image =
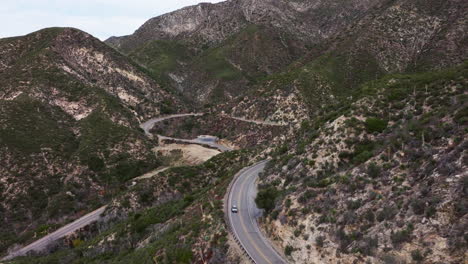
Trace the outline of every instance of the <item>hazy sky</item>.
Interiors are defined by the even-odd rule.
[[[117,36],[131,34],[149,18],[169,12],[186,6],[193,5],[202,2],[210,2],[212,3],[221,2],[221,0],[110,0],[0,0],[0,38],[14,36],[23,35],[46,27],[59,26],[63,27],[65,26],[78,28],[87,32],[103,40],[113,35]]]

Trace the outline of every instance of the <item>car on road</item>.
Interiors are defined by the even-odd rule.
[[[238,209],[236,205],[233,205],[231,208],[231,212],[236,213],[238,212]]]

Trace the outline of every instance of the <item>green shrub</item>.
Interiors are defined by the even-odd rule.
[[[426,206],[424,201],[419,199],[415,199],[411,202],[411,206],[412,208],[414,213],[418,215],[420,215],[424,213],[425,212],[425,208]]]
[[[411,256],[414,261],[419,262],[424,260],[424,258],[420,251],[418,250],[414,250],[412,251],[411,252]]]
[[[131,222],[131,227],[134,232],[138,233],[142,233],[150,226],[155,224],[162,223],[173,217],[174,217],[183,213],[183,209],[189,204],[182,200],[175,200],[177,201],[172,201],[153,208],[151,208],[140,214],[140,213],[135,214]]]
[[[103,170],[105,168],[105,164],[103,160],[97,156],[95,155],[91,155],[85,162],[90,170],[94,171],[95,172],[99,172]]]
[[[315,240],[317,247],[321,247],[320,248],[324,246],[325,239],[324,236],[317,236]]]
[[[375,219],[375,216],[372,210],[367,210],[364,215],[365,219],[371,223],[373,223]]]
[[[347,201],[347,205],[348,209],[353,210],[355,210],[361,207],[362,203],[362,200],[360,199],[356,199],[358,200],[349,200]]]
[[[288,151],[288,147],[285,143],[285,145],[283,145],[276,150],[278,151],[276,151],[278,155],[280,155],[284,154]]]
[[[115,176],[116,179],[120,182],[124,182],[128,180],[138,176],[149,170],[149,169],[153,167],[149,164],[143,161],[124,160],[119,162],[115,168],[111,171],[111,175]]]
[[[368,165],[367,172],[369,176],[369,177],[373,178],[377,178],[379,175],[380,177],[381,169],[376,163],[373,162]]]
[[[285,248],[284,252],[286,256],[291,256],[292,252],[295,250],[292,246],[288,245],[285,247]]]
[[[84,241],[80,239],[75,239],[72,241],[73,247],[73,248],[77,248],[78,247],[84,243]]]
[[[413,229],[412,225],[408,225],[408,227],[407,228],[396,232],[391,234],[391,240],[394,245],[397,245],[402,243],[411,241],[411,234],[413,230]]]
[[[384,131],[388,124],[388,121],[386,121],[376,118],[367,118],[365,122],[366,129],[369,133],[378,132],[380,133]]]
[[[353,158],[353,163],[358,164],[364,163],[365,162],[370,159],[373,155],[373,153],[369,151],[366,150],[366,151],[361,152],[356,156]]]
[[[397,209],[391,206],[384,206],[377,214],[377,219],[380,223],[381,222],[384,220],[390,220],[394,218],[397,213]]]
[[[468,108],[466,105],[465,107],[461,109],[455,114],[454,119],[455,122],[461,125],[468,123]]]
[[[373,156],[373,151],[375,147],[375,143],[371,141],[366,140],[356,145],[354,153],[349,155],[350,159],[352,156],[352,162],[357,165],[365,162]]]
[[[271,218],[275,220],[278,218],[279,212],[280,211],[276,210],[271,213]]]
[[[191,263],[193,258],[193,253],[191,249],[187,247],[177,247],[167,250],[166,253],[168,263],[176,263],[180,264]]]
[[[296,229],[294,232],[294,236],[297,237],[299,237],[302,232],[300,229]]]
[[[258,207],[265,210],[268,213],[272,211],[274,209],[275,205],[275,201],[279,194],[278,190],[274,187],[269,187],[266,189],[260,190],[256,197],[255,201]]]

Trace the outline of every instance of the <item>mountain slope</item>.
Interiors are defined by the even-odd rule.
[[[338,100],[331,102],[324,112],[318,112],[314,118],[304,121],[298,133],[271,153],[274,158],[262,179],[260,195],[257,201],[268,213],[263,223],[265,230],[293,263],[352,263],[359,262],[382,263],[406,263],[416,261],[427,263],[462,263],[466,256],[466,228],[468,224],[467,175],[468,168],[466,147],[467,111],[467,63],[453,69],[409,75],[391,75],[362,85],[352,101]]]
[[[357,18],[373,7],[385,1],[369,1],[355,0],[344,3],[340,1],[282,1],[264,0],[260,1],[252,0],[232,0],[214,4],[204,3],[194,6],[184,8],[149,20],[132,35],[121,37],[112,37],[105,42],[127,53],[151,40],[182,40],[188,44],[194,49],[201,49],[205,46],[211,47],[222,42],[251,24],[267,26],[278,31],[288,33],[304,42],[316,43],[340,31],[340,28]]]
[[[338,81],[348,86],[352,86],[386,73],[433,69],[463,62],[466,58],[466,1],[453,0],[444,2],[434,1],[423,3],[419,1],[368,1],[358,0],[345,2],[312,0],[304,1],[267,1],[240,0],[211,4],[201,4],[176,11],[149,20],[132,35],[121,37],[111,37],[106,43],[129,55],[141,64],[165,77],[172,86],[177,88],[190,98],[202,103],[225,102],[237,96],[242,96],[257,88],[252,87],[264,78],[288,69],[286,67],[303,56],[302,63],[316,61],[321,64],[329,64],[325,70],[340,73]],[[183,58],[177,58],[159,48],[168,44],[184,49]],[[162,55],[170,60],[172,67],[162,70],[151,67]],[[155,49],[159,49],[159,56],[148,56]],[[330,85],[325,78],[322,85]]]
[[[122,52],[136,57],[141,64],[152,67],[151,61],[138,59],[153,52],[148,47],[156,47],[159,40],[181,45],[192,52],[190,57],[181,60],[175,59],[174,63],[179,66],[177,70],[173,70],[166,73],[174,86],[185,93],[190,98],[195,98],[198,102],[207,103],[221,100],[226,101],[236,96],[244,94],[257,79],[280,71],[297,59],[315,44],[319,43],[340,32],[344,25],[353,23],[374,6],[384,1],[348,1],[345,5],[339,1],[263,1],[240,0],[223,2],[216,4],[202,4],[186,8],[149,20],[133,34],[128,36],[110,38],[105,42]]]
[[[336,101],[338,97],[345,98],[353,95],[355,90],[362,84],[390,73],[410,73],[444,68],[462,63],[468,59],[468,49],[466,34],[468,27],[466,23],[468,6],[464,1],[446,1],[442,4],[438,1],[423,3],[419,1],[387,1],[386,3],[370,10],[356,22],[348,25],[341,32],[318,44],[305,55],[282,72],[273,74],[258,83],[252,88],[254,92],[241,95],[243,107],[236,107],[235,102],[222,109],[228,112],[235,112],[239,115],[251,116],[263,113],[263,118],[268,119],[276,115],[274,107],[282,105],[277,103],[271,105],[273,101],[285,102],[290,95],[300,97],[299,108],[306,108],[312,116],[326,103]],[[290,109],[291,120],[299,120],[303,112]],[[274,109],[265,114],[265,104]],[[282,113],[284,117],[289,113]],[[445,49],[439,48],[446,45]]]
[[[38,236],[98,205],[113,200],[101,221],[64,239],[51,256],[18,259],[18,263],[192,263],[240,263],[242,259],[222,217],[222,195],[236,171],[259,159],[273,158],[261,177],[257,204],[267,211],[261,222],[263,230],[292,263],[461,263],[466,259],[467,239],[467,119],[467,2],[460,0],[441,1],[433,0],[328,1],[314,0],[234,0],[216,4],[200,4],[152,19],[131,35],[107,40],[118,52],[83,33],[70,29],[50,29],[19,38],[0,40],[0,76],[3,82],[0,94],[0,161],[8,166],[0,167],[0,180],[3,251],[10,245]],[[124,186],[126,181],[161,164],[151,153],[152,144],[138,128],[138,123],[151,116],[186,110],[183,102],[169,87],[177,88],[194,105],[203,105],[209,115],[159,123],[153,132],[191,138],[200,134],[214,133],[250,150],[222,154],[199,166],[172,168],[151,177]],[[230,120],[227,116],[279,123],[285,127],[258,126]],[[171,151],[171,158],[181,157],[179,151]]]
[[[80,231],[57,243],[55,250],[62,249],[47,256],[18,258],[14,263],[166,263],[239,263],[242,259],[232,249],[233,243],[230,239],[223,219],[223,198],[234,174],[244,166],[248,165],[252,153],[244,151],[225,152],[198,166],[171,168],[155,177],[140,180],[125,192],[115,197],[100,221],[85,229]]]
[[[2,252],[14,243],[27,241],[34,235],[38,235],[87,211],[108,199],[120,184],[130,178],[137,176],[160,164],[151,151],[151,143],[138,127],[141,120],[169,111],[168,101],[175,112],[185,108],[177,96],[163,89],[151,78],[123,57],[92,36],[78,30],[65,28],[52,28],[43,30],[21,37],[0,40],[0,77],[2,81],[0,92],[0,159],[1,226],[2,240],[0,246]]]

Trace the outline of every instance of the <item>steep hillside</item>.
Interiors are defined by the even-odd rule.
[[[326,89],[349,88],[387,73],[434,69],[460,63],[466,60],[466,14],[467,6],[466,1],[455,0],[442,2],[438,1],[423,2],[419,1],[365,1],[359,0],[343,2],[314,0],[302,1],[269,1],[235,0],[214,4],[202,4],[186,8],[149,20],[132,35],[110,38],[107,43],[130,56],[156,74],[165,78],[169,84],[183,92],[188,97],[202,103],[225,102],[239,96],[244,96],[266,77],[287,70],[288,65],[303,57],[295,66],[306,64],[314,68],[320,68],[320,73],[307,81]]]
[[[242,30],[227,38],[219,45],[211,48],[207,48],[197,53],[191,49],[190,45],[183,41],[177,40],[159,40],[151,41],[132,51],[128,54],[131,58],[145,67],[156,76],[166,81],[167,84],[183,92],[188,98],[197,102],[216,102],[225,101],[244,93],[248,91],[248,87],[258,79],[273,73],[279,72],[300,56],[305,50],[304,43],[283,32],[279,32],[264,26],[248,25]]]
[[[19,38],[0,39],[0,255],[17,244],[24,244],[105,203],[111,204],[100,221],[58,242],[46,257],[25,257],[14,260],[19,263],[240,263],[244,260],[238,245],[233,242],[221,209],[223,195],[236,172],[260,159],[273,159],[261,175],[257,205],[266,210],[260,226],[290,263],[464,263],[468,257],[468,177],[467,138],[468,66],[467,62],[468,2],[461,0],[348,0],[231,0],[216,4],[200,4],[151,19],[130,36],[109,38],[104,44],[86,33],[73,29],[47,29]],[[158,142],[147,138],[139,127],[140,122],[154,116],[186,112],[195,109],[207,115],[157,122],[151,132],[175,137],[192,138],[204,133],[219,136],[224,142],[246,150],[223,153],[199,165],[164,169],[157,174],[152,169],[177,163],[170,160],[181,156],[181,150],[170,150],[166,161],[156,158],[151,148]],[[154,176],[132,179],[151,170]]]
[[[103,220],[63,240],[50,248],[54,251],[62,249],[46,257],[26,257],[17,259],[14,263],[97,263],[234,263],[240,263],[243,258],[232,248],[237,246],[232,240],[224,223],[223,198],[234,174],[243,167],[248,165],[253,152],[235,151],[222,154],[198,166],[172,168],[152,178],[142,180],[114,199],[110,207],[105,211]]]
[[[317,111],[327,111],[324,106],[335,101],[339,101],[354,95],[357,88],[364,83],[381,77],[390,73],[409,73],[444,68],[462,63],[468,59],[468,46],[466,34],[468,27],[466,23],[468,6],[465,1],[426,2],[416,1],[389,1],[373,9],[355,23],[348,24],[341,32],[314,46],[307,54],[280,73],[275,73],[257,81],[253,87],[234,102],[230,102],[222,109],[229,113],[236,112],[235,116],[260,116],[256,118],[270,119],[274,118],[295,121],[304,119],[304,111],[314,116]],[[298,103],[293,107],[284,107],[291,98],[297,98],[293,101]],[[441,46],[447,47],[441,50]],[[242,105],[236,105],[240,101]]]
[[[303,122],[297,135],[272,152],[274,160],[264,174],[257,203],[268,211],[263,224],[266,231],[293,263],[352,263],[359,262],[382,263],[411,263],[415,261],[426,263],[462,263],[466,259],[468,214],[467,185],[468,174],[467,143],[467,104],[468,70],[466,62],[463,66],[448,70],[407,75],[391,75],[362,85],[350,101],[339,100],[329,104],[325,112],[317,112],[316,116]]]
[[[0,39],[0,165],[0,209],[2,213],[0,228],[1,238],[0,253],[15,243],[22,243],[82,214],[110,198],[121,183],[150,169],[160,164],[151,153],[151,146],[155,142],[149,142],[139,127],[139,121],[163,113],[184,109],[177,96],[165,90],[132,63],[98,40],[79,30],[64,28],[44,29],[20,38]]]
[[[127,53],[152,40],[180,40],[186,42],[193,49],[198,50],[218,44],[237,33],[250,24],[263,25],[282,32],[286,32],[303,41],[316,43],[340,31],[340,28],[357,18],[373,7],[384,1],[351,0],[344,3],[337,1],[325,1],[317,0],[311,1],[237,0],[232,0],[214,4],[204,3],[194,6],[184,8],[149,20],[131,35],[120,37],[112,37],[105,42]]]
[[[202,103],[226,101],[246,92],[258,79],[283,70],[316,44],[340,32],[344,25],[354,22],[380,1],[349,1],[345,4],[334,1],[264,1],[239,0],[212,4],[202,4],[186,8],[149,20],[132,35],[121,37],[112,37],[105,42],[133,58],[158,74],[164,73],[170,82],[190,98]],[[164,50],[168,43],[172,43],[172,47],[180,47],[188,57],[175,57],[173,50]],[[165,68],[163,73],[158,59],[163,56],[169,65],[173,65],[172,69]],[[150,56],[156,52],[157,56]]]

